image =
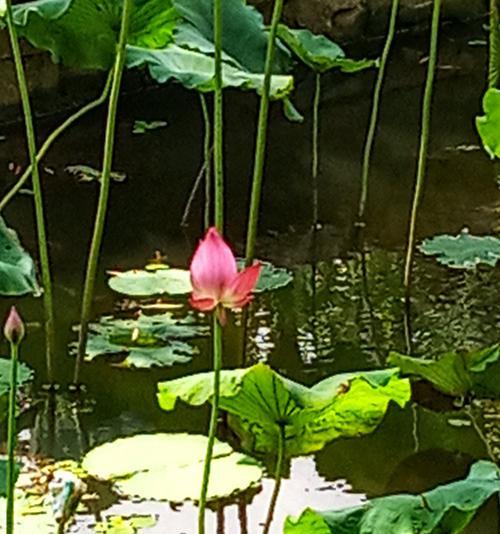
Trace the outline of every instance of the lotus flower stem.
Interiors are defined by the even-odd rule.
[[[126,58],[126,46],[130,17],[133,6],[133,0],[124,0],[123,7],[119,40],[112,76],[112,80],[105,137],[103,167],[98,204],[93,234],[88,260],[83,295],[77,355],[74,372],[74,383],[78,385],[81,364],[85,356],[88,331],[88,326],[90,319],[97,269],[107,212],[113,159],[117,109],[124,66]]]
[[[281,486],[282,478],[282,473],[285,454],[285,429],[284,425],[280,425],[279,433],[278,450],[275,473],[275,483],[266,520],[263,530],[263,534],[269,534],[270,528],[272,523],[277,502]]]
[[[251,265],[254,259],[255,253],[255,245],[258,227],[258,221],[259,217],[266,148],[268,121],[270,93],[272,70],[275,54],[277,29],[280,21],[283,9],[283,0],[275,0],[274,5],[269,35],[265,66],[265,72],[260,104],[256,143],[251,196],[247,233],[245,259],[247,267]]]
[[[358,224],[362,225],[364,222],[368,193],[370,167],[378,121],[380,104],[388,60],[391,50],[396,30],[397,15],[398,13],[400,0],[392,0],[391,8],[386,38],[380,61],[379,67],[373,93],[371,112],[367,134],[364,149],[362,165],[361,182],[361,192],[358,211]]]
[[[495,88],[498,86],[498,82],[500,70],[500,25],[498,4],[498,0],[490,0],[489,34],[489,57],[488,80],[488,84],[489,88]]]
[[[53,361],[55,345],[54,305],[53,301],[51,272],[46,231],[43,196],[37,160],[36,140],[28,88],[16,27],[13,19],[12,0],[5,0],[5,14],[21,100],[23,110],[29,158],[31,163],[37,236],[43,287],[43,296],[45,319],[45,338],[47,377],[49,383],[53,383]]]
[[[426,81],[423,100],[419,156],[409,225],[404,272],[405,301],[410,302],[412,266],[415,244],[415,240],[417,217],[425,178],[427,163],[427,155],[430,133],[430,123],[435,74],[437,62],[439,28],[441,5],[441,0],[434,0],[432,18],[429,56]]]
[[[202,110],[204,126],[204,153],[205,175],[205,186],[204,225],[206,232],[211,225],[211,192],[212,188],[211,179],[212,172],[211,171],[212,145],[211,147],[211,124],[209,111],[205,95],[200,92],[200,101]]]
[[[223,15],[222,0],[214,0],[213,4],[214,16],[213,24],[214,26],[214,61],[215,66],[214,79],[215,90],[214,93],[214,168],[215,190],[215,225],[219,232],[223,233],[224,227],[224,184],[223,153],[223,83],[222,60],[222,35]]]
[[[220,396],[220,378],[222,366],[222,327],[215,312],[213,314],[213,328],[212,332],[213,340],[213,363],[214,377],[213,390],[214,392],[212,401],[208,440],[203,475],[199,504],[198,527],[198,534],[205,534],[205,513],[212,458],[218,419]]]
[[[321,75],[318,71],[315,76],[315,88],[313,104],[313,118],[312,141],[312,169],[313,203],[313,231],[315,231],[318,223],[319,213],[318,179],[319,171],[319,112],[321,93]]]
[[[84,106],[69,117],[49,135],[41,147],[36,157],[37,164],[42,160],[55,141],[59,138],[61,134],[69,128],[82,117],[105,102],[109,94],[112,79],[111,74],[108,77],[103,91],[99,97]],[[3,211],[8,204],[23,187],[31,175],[33,165],[29,165],[23,174],[19,179],[0,201],[0,212]]]

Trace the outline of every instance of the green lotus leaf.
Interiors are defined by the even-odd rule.
[[[260,261],[262,268],[257,284],[254,290],[254,293],[259,293],[276,290],[288,286],[293,280],[293,273],[286,268],[275,266],[272,263],[264,261]],[[237,262],[240,269],[244,268],[244,260],[240,258]]]
[[[31,257],[22,247],[18,237],[15,231],[7,227],[3,219],[0,216],[0,295],[7,296],[19,296],[27,294],[39,295],[40,291],[36,277],[34,263]]]
[[[185,434],[145,434],[121,439],[99,446],[88,453],[83,460],[83,467],[89,474],[100,479],[113,482],[120,493],[127,496],[153,500],[165,500],[175,503],[181,503],[188,500],[197,501],[199,494],[207,443],[206,436]],[[228,444],[216,440],[214,448],[210,481],[208,489],[208,500],[212,501],[237,495],[259,486],[263,473],[262,469],[255,461],[241,453],[234,452]]]
[[[141,315],[138,319],[116,319],[112,317],[104,317],[97,323],[90,323],[85,360],[92,361],[97,358],[107,358],[121,366],[138,368],[165,367],[189,362],[199,350],[186,341],[207,334],[207,328],[199,324],[190,316],[182,318],[176,318],[169,313],[150,316]]]
[[[326,379],[310,388],[282,377],[265,364],[260,363],[252,367],[221,372],[221,409],[231,414],[231,425],[240,438],[244,449],[251,454],[273,454],[277,451],[280,434],[284,432],[286,453],[288,457],[303,455],[319,450],[327,443],[337,438],[361,436],[372,432],[382,420],[391,400],[402,407],[410,399],[410,386],[408,380],[398,378],[398,369],[337,375]],[[158,387],[159,405],[166,410],[173,410],[178,399],[186,403],[197,406],[211,400],[213,393],[213,374],[208,372],[160,383]]]
[[[485,115],[476,118],[476,126],[482,141],[484,148],[491,158],[500,157],[500,90],[495,88],[491,88],[486,91],[483,100],[483,108]]]
[[[500,468],[489,461],[480,461],[473,465],[466,479],[443,485],[419,495],[402,494],[376,498],[354,507],[332,511],[315,511],[307,508],[298,519],[288,518],[285,523],[284,534],[360,534],[405,534],[409,533],[430,534],[458,534],[468,525],[480,507],[493,495],[500,492]]]
[[[54,59],[70,66],[85,69],[109,69],[114,61],[120,26],[122,3],[115,0],[36,0],[31,2],[14,5],[14,18],[20,34],[34,46],[51,52]],[[131,16],[128,42],[132,45],[153,48],[161,48],[173,41],[173,31],[180,18],[170,0],[136,0]]]
[[[430,239],[426,239],[419,247],[420,251],[426,255],[435,256],[438,262],[452,268],[459,268],[470,269],[475,267],[480,264],[485,264],[494,267],[500,257],[500,239],[490,236],[474,236],[464,232],[457,236],[443,235],[436,236]]]
[[[6,395],[10,389],[10,376],[12,365],[11,360],[6,358],[0,358],[0,396]],[[17,368],[17,385],[19,388],[25,385],[34,379],[34,372],[28,366],[23,363],[19,362]]]
[[[435,359],[426,359],[407,356],[396,353],[391,353],[388,358],[388,363],[400,368],[403,374],[420,378],[432,383],[434,387],[446,394],[454,396],[463,396],[473,391],[477,396],[495,397],[500,395],[500,343],[484,349],[471,351],[467,353],[451,352],[442,355]]]
[[[297,56],[300,60],[313,70],[319,73],[322,73],[332,69],[337,68],[344,72],[352,73],[372,67],[377,64],[375,61],[366,59],[358,60],[347,59],[344,52],[340,46],[323,35],[317,35],[306,29],[291,29],[282,23],[278,27],[278,36]]]
[[[141,270],[132,270],[120,273],[114,273],[108,282],[109,286],[115,291],[125,295],[137,297],[139,296],[146,297],[158,295],[181,295],[190,293],[192,289],[189,271],[181,269],[158,269],[153,271]]]

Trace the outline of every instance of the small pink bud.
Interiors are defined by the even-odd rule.
[[[25,335],[25,327],[23,322],[15,307],[12,306],[9,314],[4,326],[4,334],[6,339],[12,344],[17,345],[21,342]]]

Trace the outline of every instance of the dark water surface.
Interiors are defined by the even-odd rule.
[[[389,350],[405,351],[402,293],[402,255],[415,168],[421,88],[425,67],[425,44],[408,37],[399,39],[385,93],[371,179],[366,258],[353,254],[352,232],[359,192],[360,158],[367,120],[373,75],[325,76],[321,115],[320,229],[314,263],[311,254],[310,122],[307,111],[310,104],[312,79],[299,75],[297,105],[307,116],[304,125],[286,123],[278,106],[273,107],[259,247],[259,257],[290,267],[295,275],[293,285],[255,300],[246,353],[248,360],[266,360],[280,373],[309,385],[333,373],[382,367]],[[120,299],[107,288],[105,270],[142,267],[157,249],[163,252],[171,265],[186,266],[201,231],[201,201],[195,201],[188,229],[179,228],[184,206],[200,164],[203,135],[197,96],[174,87],[159,89],[132,90],[122,101],[114,169],[128,173],[126,182],[114,184],[95,302],[95,316],[112,312]],[[279,501],[274,532],[280,532],[283,518],[308,506],[327,509],[355,503],[362,498],[404,491],[417,492],[465,476],[473,460],[488,457],[487,449],[464,412],[437,412],[415,405],[402,410],[392,406],[380,429],[365,438],[335,441],[314,457],[295,460]],[[434,110],[428,176],[418,227],[419,238],[445,232],[458,233],[465,225],[476,233],[493,233],[497,227],[496,211],[500,198],[491,162],[479,148],[474,125],[484,86],[485,49],[468,45],[468,41],[483,36],[480,27],[470,36],[455,28],[444,33]],[[118,369],[102,363],[84,366],[83,379],[87,385],[90,408],[78,412],[62,393],[57,406],[58,420],[55,443],[33,431],[35,445],[42,453],[50,450],[58,457],[80,457],[88,448],[113,438],[143,431],[206,432],[207,410],[181,407],[170,415],[160,410],[155,399],[156,382],[210,368],[209,344],[202,340],[199,353],[190,364],[146,372]],[[76,338],[72,328],[78,321],[81,287],[97,190],[96,183],[80,183],[64,171],[66,165],[84,164],[99,168],[105,115],[97,112],[65,135],[45,159],[44,179],[54,278],[59,344],[57,375],[63,385],[70,381],[73,361],[66,346]],[[471,273],[452,272],[418,256],[415,274],[415,302],[412,312],[413,352],[429,357],[451,349],[482,346],[499,341],[500,308],[498,271],[486,269]],[[253,95],[228,94],[226,116],[227,236],[241,252],[251,169],[257,99]],[[29,336],[23,348],[23,358],[38,371],[38,387],[43,381],[44,372],[40,301],[25,297],[18,304],[29,325]],[[188,505],[178,512],[160,504],[123,504],[121,509],[160,513],[159,523],[151,532],[194,533],[195,509]],[[26,164],[21,127],[0,127],[7,140],[0,143],[1,190],[14,181],[7,171],[9,163]],[[4,214],[10,226],[18,230],[26,247],[35,254],[31,198],[24,194],[13,201]],[[498,501],[491,501],[467,532],[479,534],[499,533]],[[249,532],[258,532],[258,523],[263,520],[272,488],[268,479],[248,510]],[[240,366],[241,330],[232,323],[225,332],[225,367]],[[143,135],[132,135],[133,120],[168,120],[168,127]],[[227,507],[226,533],[239,533],[237,507]],[[43,419],[43,398],[23,421],[28,427]],[[53,127],[53,120],[45,120],[40,127],[40,137]],[[80,524],[77,532],[92,532],[91,527]]]

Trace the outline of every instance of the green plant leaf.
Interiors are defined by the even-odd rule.
[[[239,369],[221,372],[221,409],[232,414],[231,425],[241,439],[243,448],[248,452],[258,454],[276,453],[282,425],[285,432],[285,450],[288,457],[307,454],[321,449],[326,443],[340,437],[352,437],[367,434],[373,431],[381,421],[391,400],[402,406],[410,399],[409,381],[398,378],[397,369],[337,375],[324,380],[310,388],[282,377],[265,364],[261,363],[247,369]],[[211,400],[213,393],[213,374],[209,372],[160,383],[158,387],[158,398],[161,407],[166,410],[173,410],[177,400],[197,406]]]
[[[7,227],[4,220],[0,216],[0,295],[7,296],[19,296],[27,294],[33,294],[37,296],[40,294],[40,289],[36,278],[34,262],[28,253],[22,247],[18,237],[15,231]]]
[[[5,457],[0,457],[0,497],[5,497],[7,493],[7,469],[8,459]],[[21,464],[17,462],[15,464],[14,475],[16,481],[18,477],[20,470]]]
[[[495,88],[491,88],[486,91],[483,100],[483,110],[485,115],[476,118],[476,126],[484,147],[486,151],[493,160],[496,157],[500,157],[500,90]]]
[[[10,359],[4,358],[0,358],[0,396],[5,395],[10,389],[10,376],[12,364]],[[19,389],[34,379],[34,374],[33,370],[23,363],[19,361],[17,368],[17,385]]]
[[[480,237],[471,235],[466,232],[463,232],[457,236],[441,235],[426,240],[419,246],[419,250],[426,255],[435,255],[438,262],[449,267],[469,269],[474,268],[480,264],[484,264],[494,267],[500,257],[500,239],[490,236],[482,236]]]
[[[132,133],[137,135],[141,135],[154,130],[166,127],[168,122],[164,121],[152,121],[150,122],[142,120],[135,120]]]
[[[459,534],[473,518],[478,509],[494,494],[500,492],[500,470],[493,462],[481,461],[472,466],[469,476],[465,479],[441,486],[420,495],[393,495],[370,500],[363,504],[347,509],[332,511],[315,511],[307,508],[298,519],[287,518],[284,529],[284,534],[359,534],[405,534],[409,533],[430,534]]]
[[[258,281],[253,293],[259,293],[276,290],[285,287],[293,281],[293,273],[286,268],[274,266],[272,263],[260,260],[262,268]],[[237,259],[238,268],[243,269],[245,263],[244,259]]]
[[[181,318],[176,318],[169,313],[159,315],[149,316],[142,315],[137,319],[116,319],[112,317],[104,317],[97,323],[90,323],[86,352],[86,361],[106,357],[117,365],[136,368],[165,367],[189,362],[198,350],[186,341],[206,334],[207,328],[197,323],[192,316]]]
[[[83,460],[83,467],[90,474],[100,479],[114,482],[119,492],[124,495],[155,500],[167,500],[173,503],[181,503],[187,500],[197,501],[201,482],[207,442],[206,436],[185,434],[150,434],[123,438],[100,446],[90,451]],[[259,486],[263,473],[262,469],[254,460],[232,450],[228,444],[216,440],[214,448],[212,464],[212,473],[208,490],[208,499],[212,501],[233,496]]]
[[[110,69],[114,60],[120,25],[122,4],[113,0],[36,0],[31,2],[14,5],[14,17],[19,33],[35,47],[50,51],[56,61],[60,61],[66,65],[84,69]],[[131,16],[128,42],[132,45],[153,48],[163,48],[173,40],[173,30],[180,19],[170,0],[136,0],[134,9]]]
[[[442,355],[434,360],[406,356],[393,352],[388,356],[388,363],[400,368],[403,374],[417,377],[427,381],[444,393],[454,396],[463,396],[470,392],[480,396],[500,396],[500,343],[484,349],[472,351],[468,353],[450,352]]]
[[[74,176],[81,182],[91,182],[95,181],[99,182],[101,181],[102,171],[98,170],[86,165],[69,165],[65,167],[65,171]],[[126,173],[113,171],[110,174],[111,179],[116,182],[120,183],[126,181]]]
[[[163,268],[152,271],[140,270],[132,270],[119,273],[114,271],[108,282],[110,288],[117,292],[125,295],[137,297],[139,296],[146,297],[158,295],[182,295],[190,293],[192,289],[189,271],[181,269],[175,269]]]
[[[373,67],[376,63],[375,61],[366,59],[358,60],[347,59],[344,52],[340,46],[323,35],[317,35],[306,29],[291,29],[282,23],[278,27],[278,35],[290,48],[295,53],[299,59],[314,71],[320,73],[336,68],[348,73],[354,73],[358,71]]]

